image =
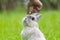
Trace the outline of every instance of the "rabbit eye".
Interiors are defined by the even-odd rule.
[[[33,18],[32,16],[32,20],[35,20],[34,16]]]

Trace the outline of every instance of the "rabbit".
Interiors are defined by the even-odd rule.
[[[23,40],[46,40],[43,34],[39,28],[38,25],[37,21],[38,21],[41,16],[42,15],[37,14],[39,13],[35,13],[31,15],[27,15],[27,16],[23,18],[22,25],[23,23],[23,29],[21,33],[22,39]]]

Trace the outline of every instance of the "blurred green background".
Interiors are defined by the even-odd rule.
[[[21,22],[23,17],[27,16],[26,15],[26,11],[27,5],[26,7],[27,0],[0,0],[0,40],[22,40],[21,37],[20,33],[21,33],[23,26],[22,27],[22,22]],[[60,0],[41,0],[41,1],[43,4],[43,9],[39,12],[43,15],[42,16],[38,22],[38,23],[40,27],[39,26],[40,29],[44,34],[47,40],[60,40]]]

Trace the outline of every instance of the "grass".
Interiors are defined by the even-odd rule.
[[[23,12],[19,11],[15,10],[17,11],[12,11],[4,12],[0,12],[0,40],[21,40],[21,36],[20,35],[22,28],[22,22],[21,24],[22,19],[26,14],[25,15],[26,12],[21,11]],[[39,26],[40,29],[44,34],[47,40],[60,40],[60,10],[54,10],[50,11],[41,11],[42,15],[42,16],[38,22],[40,27]]]

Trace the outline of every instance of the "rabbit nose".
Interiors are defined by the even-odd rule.
[[[25,18],[25,21],[28,22],[31,20],[29,18]]]
[[[25,18],[25,22],[29,21],[28,20],[28,18]]]

